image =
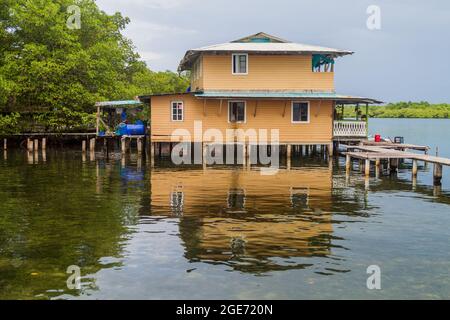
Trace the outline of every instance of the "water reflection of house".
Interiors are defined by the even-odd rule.
[[[152,214],[157,215],[168,215],[180,217],[180,236],[186,248],[185,256],[192,261],[199,261],[228,264],[239,270],[251,272],[261,272],[303,267],[303,263],[294,260],[299,257],[325,256],[329,254],[332,229],[330,209],[331,205],[332,173],[328,168],[300,169],[302,170],[280,171],[277,175],[265,176],[256,170],[231,169],[154,171],[151,178],[152,202]]]

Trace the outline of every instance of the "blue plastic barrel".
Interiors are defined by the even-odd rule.
[[[143,124],[129,124],[126,126],[127,130],[127,135],[145,135],[145,125]]]

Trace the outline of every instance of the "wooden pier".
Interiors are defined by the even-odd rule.
[[[346,156],[346,169],[350,171],[352,158],[358,159],[361,161],[365,161],[364,171],[366,176],[370,176],[370,165],[372,161],[375,162],[376,170],[379,170],[380,162],[383,160],[387,161],[388,167],[391,171],[396,171],[398,167],[398,163],[400,159],[409,159],[413,161],[412,174],[414,179],[417,175],[418,169],[417,161],[421,161],[434,164],[433,177],[434,185],[440,185],[442,177],[442,165],[450,166],[450,159],[436,156],[428,155],[429,147],[409,144],[400,144],[384,142],[364,142],[358,145],[345,145],[347,151],[342,153]],[[406,151],[409,150],[423,151],[425,154],[422,154]]]

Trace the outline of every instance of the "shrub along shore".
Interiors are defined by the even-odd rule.
[[[427,118],[443,119],[450,118],[450,104],[431,104],[427,102],[399,102],[397,103],[390,103],[386,105],[373,105],[369,106],[369,118]],[[350,118],[355,117],[355,106],[346,106],[344,110],[344,118]]]

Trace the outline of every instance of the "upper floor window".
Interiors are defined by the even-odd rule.
[[[182,101],[172,101],[171,104],[171,117],[172,121],[183,121],[184,119],[184,105]]]
[[[237,75],[241,74],[243,75],[248,74],[248,54],[232,54],[232,74],[236,74]]]
[[[291,119],[292,123],[309,123],[310,116],[309,115],[310,111],[309,102],[292,102],[291,113]]]
[[[246,107],[244,101],[233,101],[229,102],[229,110],[228,114],[229,118],[229,122],[235,123],[244,122],[246,121],[245,111]]]
[[[313,54],[315,55],[312,55],[312,71],[315,72],[334,72],[334,65],[335,63],[334,58],[326,55],[317,54]]]

